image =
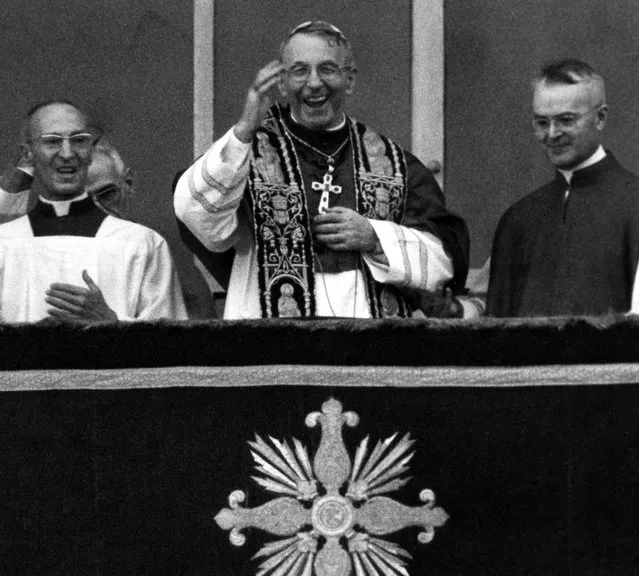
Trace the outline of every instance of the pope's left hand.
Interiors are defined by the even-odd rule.
[[[63,322],[74,323],[89,323],[103,321],[117,321],[117,315],[107,304],[100,289],[91,278],[85,269],[81,275],[87,286],[85,287],[62,283],[52,283],[46,293],[45,301],[52,307],[48,311],[49,316]]]
[[[314,231],[316,240],[326,245],[333,250],[340,251],[350,251],[373,252],[377,245],[377,236],[373,227],[367,218],[348,208],[342,207],[334,207],[328,209],[325,213],[317,215],[314,219]]]

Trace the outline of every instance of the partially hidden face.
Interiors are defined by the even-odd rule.
[[[133,193],[133,183],[131,171],[125,164],[116,150],[109,145],[103,145],[101,141],[95,148],[92,161],[89,167],[86,188],[88,193],[93,196],[96,202],[102,206],[105,211],[120,217],[125,217],[128,213],[130,197]]]
[[[600,144],[607,115],[607,108],[604,104],[600,90],[593,82],[581,82],[577,84],[548,84],[541,82],[535,88],[533,100],[534,126],[535,136],[542,145],[550,162],[558,168],[570,170],[594,154]]]
[[[334,39],[314,34],[298,33],[289,39],[282,52],[282,61],[285,71],[281,77],[279,86],[282,94],[287,100],[294,118],[306,127],[316,130],[332,128],[338,125],[343,119],[346,97],[354,89],[356,72],[355,68],[346,68],[348,55],[345,47],[338,45]],[[308,77],[303,81],[291,74],[290,70],[305,66],[310,70]],[[321,77],[320,70],[332,68],[339,68],[339,72],[328,79]]]
[[[30,142],[28,146],[34,171],[34,184],[39,184],[40,193],[52,200],[60,200],[72,198],[84,192],[87,179],[88,169],[91,162],[93,149],[92,138],[83,138],[82,135],[89,135],[85,116],[73,106],[61,103],[54,103],[37,110],[30,120]]]

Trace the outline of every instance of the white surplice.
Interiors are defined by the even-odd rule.
[[[104,219],[95,237],[75,236],[42,236],[35,238],[27,215],[0,226],[0,319],[4,322],[33,322],[47,317],[50,306],[45,302],[45,292],[54,281],[86,287],[81,274],[85,269],[101,290],[107,304],[117,315],[119,320],[187,319],[187,315],[179,282],[166,241],[154,231],[144,226],[109,216]]]

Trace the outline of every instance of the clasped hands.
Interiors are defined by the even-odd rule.
[[[63,283],[52,283],[46,293],[45,301],[52,307],[47,310],[50,318],[66,323],[80,324],[104,321],[117,321],[117,315],[107,304],[100,289],[92,279],[85,269],[82,274],[86,287]]]

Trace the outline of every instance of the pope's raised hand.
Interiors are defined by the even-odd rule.
[[[235,136],[242,142],[249,143],[259,128],[267,113],[274,99],[273,89],[277,84],[283,69],[282,63],[278,60],[274,60],[261,69],[257,74],[247,93],[243,112],[241,117],[234,127]]]
[[[117,315],[107,304],[100,289],[91,278],[85,269],[81,275],[87,286],[85,287],[62,283],[52,283],[46,293],[45,301],[52,307],[48,310],[49,316],[63,322],[72,323],[87,323],[103,321],[117,321]]]

